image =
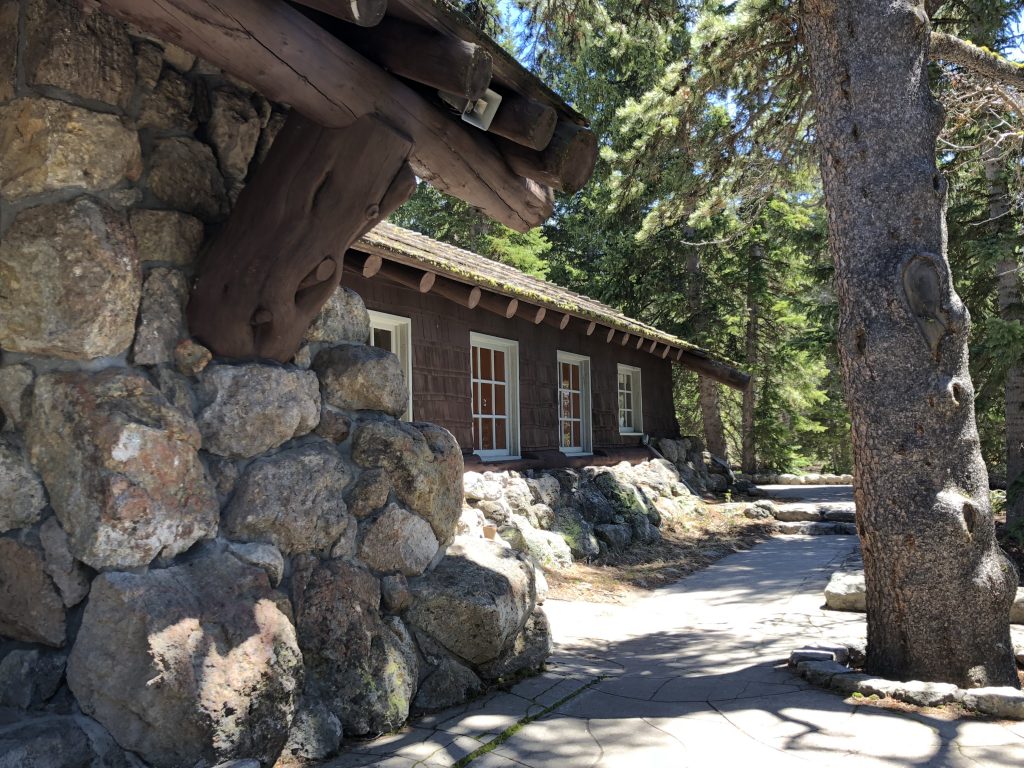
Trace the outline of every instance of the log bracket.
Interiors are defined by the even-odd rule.
[[[217,355],[235,358],[262,358],[285,362],[292,359],[306,331],[341,280],[345,253],[352,243],[412,195],[416,179],[408,164],[412,141],[373,115],[360,118],[346,128],[324,128],[293,111],[250,183],[243,190],[229,220],[203,260],[188,309],[190,331]]]

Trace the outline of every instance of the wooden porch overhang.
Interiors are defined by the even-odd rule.
[[[512,267],[383,221],[357,240],[345,260],[345,268],[368,278],[378,276],[424,293],[434,290],[440,295],[468,307],[496,313],[508,319],[515,317],[537,324],[546,323],[564,331],[568,329],[604,339],[607,343],[627,345],[675,363],[741,391],[749,385],[750,377],[733,363],[686,341],[632,318],[598,301],[524,273]]]
[[[80,0],[86,9],[99,9],[202,58],[293,110],[264,161],[250,176],[229,219],[202,262],[188,308],[190,331],[219,356],[290,361],[318,310],[340,283],[345,254],[354,240],[384,218],[413,193],[416,176],[515,230],[525,231],[546,221],[553,209],[555,191],[575,192],[592,176],[598,142],[583,119],[497,45],[439,0],[116,0]],[[464,300],[491,304],[493,298],[475,293]],[[402,266],[388,266],[391,279],[402,280]],[[433,278],[422,278],[417,290],[433,290]],[[459,290],[451,281],[437,289]],[[508,301],[504,311],[517,311]]]

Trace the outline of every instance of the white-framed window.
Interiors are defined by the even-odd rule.
[[[408,406],[401,418],[407,421],[412,421],[412,367],[411,344],[411,319],[386,313],[370,310],[369,314],[370,318],[370,345],[391,351],[398,357],[402,368],[409,394]]]
[[[471,378],[474,451],[483,459],[517,458],[519,454],[519,397],[518,342],[471,332]]]
[[[618,376],[618,408],[619,430],[620,434],[643,434],[642,405],[641,370],[635,367],[619,364],[617,368]]]
[[[591,425],[590,362],[588,357],[561,351],[557,352],[558,377],[559,427],[559,442],[561,451],[568,454],[584,454],[592,452]]]

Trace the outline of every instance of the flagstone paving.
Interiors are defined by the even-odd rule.
[[[358,746],[323,768],[399,768],[451,766],[470,757],[470,768],[678,768],[712,766],[982,766],[990,768],[1024,765],[1024,724],[980,719],[949,720],[931,713],[902,713],[845,703],[841,696],[811,687],[784,666],[790,650],[813,641],[833,643],[864,638],[863,615],[823,610],[822,591],[832,571],[859,555],[855,536],[783,536],[731,556],[671,586],[624,605],[547,601],[557,650],[544,674],[457,708],[419,720],[406,731]]]

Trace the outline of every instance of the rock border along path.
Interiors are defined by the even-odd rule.
[[[545,604],[557,643],[547,673],[452,710],[421,719],[404,732],[361,745],[322,768],[402,768],[463,765],[480,768],[674,768],[755,764],[759,766],[1017,766],[1024,762],[1024,724],[970,719],[950,721],[926,712],[907,714],[848,703],[839,695],[813,687],[785,666],[792,649],[811,643],[862,644],[865,624],[862,615],[823,609],[822,591],[833,571],[856,554],[857,542],[853,536],[782,536],[725,559],[647,597],[620,605],[549,601]]]

